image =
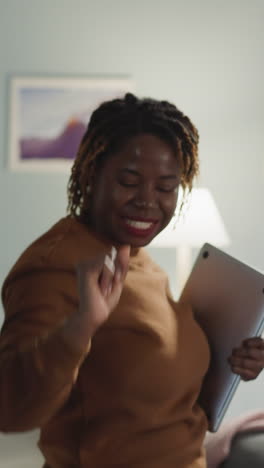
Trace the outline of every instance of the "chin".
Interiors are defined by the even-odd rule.
[[[144,247],[150,244],[151,241],[134,241],[130,243],[131,247],[134,248],[139,248]]]
[[[133,248],[139,248],[147,246],[151,243],[154,237],[148,238],[149,239],[137,238],[133,238],[135,237],[128,239],[126,243],[130,245]]]
[[[144,233],[139,233],[133,232],[131,229],[131,232],[121,229],[119,230],[121,231],[114,233],[114,231],[112,237],[118,244],[123,245],[129,245],[136,248],[144,247],[150,244],[154,238],[158,235],[161,230],[159,228],[157,232],[151,232],[143,234]]]

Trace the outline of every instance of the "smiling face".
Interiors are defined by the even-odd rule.
[[[94,230],[109,241],[116,244],[128,244],[134,247],[140,247],[148,244],[169,222],[174,213],[176,206],[181,175],[180,165],[175,150],[165,141],[151,134],[141,134],[128,139],[120,149],[108,156],[97,171],[93,182],[89,212],[89,223]]]

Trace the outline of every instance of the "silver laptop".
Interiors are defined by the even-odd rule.
[[[196,319],[206,334],[211,350],[211,363],[204,381],[200,397],[200,402],[208,417],[209,423],[209,430],[213,432],[217,431],[240,381],[240,377],[232,373],[227,360],[231,354],[234,347],[238,347],[244,339],[255,336],[260,336],[264,329],[264,275],[213,246],[206,243],[202,248],[194,265],[193,269],[180,297],[180,301],[187,302],[192,305]]]

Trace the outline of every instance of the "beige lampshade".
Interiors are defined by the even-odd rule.
[[[219,212],[212,196],[208,189],[204,188],[194,188],[191,193],[187,205],[178,220],[176,211],[176,220],[174,217],[167,227],[157,236],[153,240],[149,245],[151,247],[176,247],[185,245],[191,247],[200,247],[206,242],[210,243],[218,247],[229,245],[230,241],[222,218]],[[179,199],[178,207],[181,202]]]

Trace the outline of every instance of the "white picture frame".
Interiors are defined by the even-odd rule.
[[[84,133],[93,110],[103,101],[123,96],[127,92],[133,92],[134,88],[133,81],[129,78],[88,78],[32,77],[12,77],[10,84],[9,137],[8,160],[8,168],[12,171],[64,172],[69,173],[81,138]]]

